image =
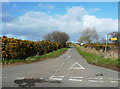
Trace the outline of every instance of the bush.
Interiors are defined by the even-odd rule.
[[[42,55],[56,50],[60,48],[62,48],[59,43],[55,42],[46,41],[42,41],[36,42],[27,40],[23,40],[11,38],[6,38],[8,37],[4,36],[0,39],[2,39],[2,59],[25,59],[26,57],[38,55]]]

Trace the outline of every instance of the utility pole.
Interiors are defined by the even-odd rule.
[[[105,51],[104,57],[106,57],[107,53],[107,49],[108,39],[108,34],[104,35],[106,36],[106,40]]]

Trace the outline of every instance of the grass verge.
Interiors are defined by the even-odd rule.
[[[119,61],[120,59],[119,59],[105,58],[97,55],[93,53],[86,52],[81,49],[81,47],[78,47],[78,46],[74,44],[74,46],[77,50],[79,53],[80,55],[81,53],[82,57],[84,57],[86,59],[88,63],[93,64],[95,65],[104,67],[109,68],[115,70],[120,71],[120,62]]]
[[[22,64],[23,63],[24,64],[36,62],[44,60],[50,58],[55,58],[59,56],[67,50],[69,48],[61,48],[63,49],[59,49],[55,51],[42,55],[39,56],[29,57],[25,59],[15,59],[3,60],[2,63],[4,65],[8,65],[17,63],[18,64]]]

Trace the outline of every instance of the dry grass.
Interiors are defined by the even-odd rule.
[[[106,56],[104,50],[100,49],[102,50],[96,50],[95,48],[91,48],[89,47],[85,48],[81,46],[82,50],[86,52],[93,53],[100,56],[104,57],[104,56],[108,58],[118,59],[118,51],[116,50],[111,50],[106,52]]]

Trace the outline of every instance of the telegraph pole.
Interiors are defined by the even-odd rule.
[[[108,39],[108,34],[104,35],[106,36],[106,40],[105,51],[104,57],[106,57],[107,53],[107,49]]]

